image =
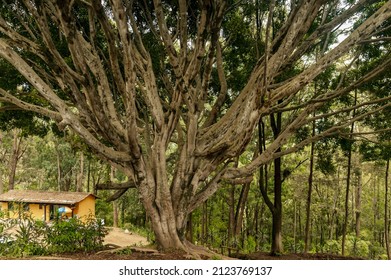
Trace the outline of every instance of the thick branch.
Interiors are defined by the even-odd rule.
[[[132,188],[136,188],[136,185],[131,181],[127,181],[129,182],[121,183],[116,183],[112,182],[97,184],[95,185],[95,189],[98,190],[119,190]]]

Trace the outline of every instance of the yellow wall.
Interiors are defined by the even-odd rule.
[[[90,195],[76,205],[73,210],[73,215],[85,221],[90,215],[95,218],[95,197]],[[34,219],[39,220],[44,220],[44,210],[45,208],[42,204],[42,209],[39,209],[39,204],[29,204],[29,213]],[[8,202],[2,202],[0,205],[2,210],[7,216],[7,212],[9,218],[19,218],[19,214],[18,211],[8,211]],[[50,217],[50,205],[46,205],[46,221],[49,221]],[[71,213],[67,214],[70,219]]]
[[[7,210],[9,209],[8,202],[2,202],[1,204],[1,208],[2,212],[4,212],[7,217],[12,218],[20,218],[19,215],[22,214],[27,216],[31,214],[32,214],[31,210],[32,208],[35,212],[35,207],[30,204],[29,207],[30,210],[28,211],[22,211],[24,210],[19,211],[18,208],[14,209],[14,211]],[[24,207],[22,206],[17,204],[16,203],[14,207]],[[33,217],[35,218],[34,215]]]
[[[92,215],[92,217],[95,217],[95,198],[91,195],[90,195],[77,204],[74,210],[74,215],[81,219],[85,221],[89,216],[90,215]]]

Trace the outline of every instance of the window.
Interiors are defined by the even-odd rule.
[[[10,211],[14,211],[15,207],[14,202],[8,202],[8,210]]]

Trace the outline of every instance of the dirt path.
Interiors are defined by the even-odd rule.
[[[133,246],[144,246],[149,244],[149,243],[145,237],[136,234],[131,232],[127,233],[123,229],[117,228],[108,228],[109,231],[104,240],[104,245],[110,244],[115,245],[120,247]]]

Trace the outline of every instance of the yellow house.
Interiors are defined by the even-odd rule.
[[[0,199],[1,211],[7,214],[9,218],[19,218],[24,214],[30,214],[34,219],[38,219],[44,221],[49,221],[59,216],[62,217],[77,217],[83,220],[90,215],[95,216],[95,201],[96,197],[94,194],[78,192],[61,192],[45,191],[23,190],[11,190],[8,192],[0,195]]]

